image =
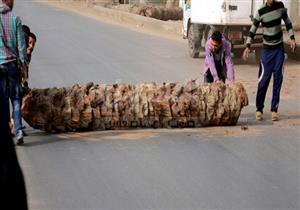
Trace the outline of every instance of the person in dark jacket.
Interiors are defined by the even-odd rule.
[[[27,49],[28,46],[29,38],[29,36],[31,32],[30,33],[30,28],[26,25],[22,25],[22,29],[24,34],[25,43]]]
[[[28,36],[28,44],[26,50],[26,55],[27,53],[26,60],[25,71],[23,71],[23,74],[21,76],[21,83],[23,90],[23,95],[26,95],[29,91],[30,90],[28,85],[29,73],[29,65],[31,61],[32,54],[34,50],[37,39],[35,34],[31,32],[30,32]]]

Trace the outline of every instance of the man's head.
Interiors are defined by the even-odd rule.
[[[30,28],[26,25],[22,25],[22,28],[23,32],[29,36],[30,32]]]
[[[214,31],[212,35],[211,36],[211,47],[213,50],[213,52],[218,52],[218,51],[220,48],[222,44],[222,36],[221,32],[218,31]]]
[[[30,33],[29,35],[29,39],[27,51],[27,54],[31,54],[33,52],[35,45],[36,41],[37,41],[36,37],[34,33]]]
[[[26,46],[26,48],[28,48],[29,38],[30,32],[30,28],[26,25],[22,25],[22,28],[25,40]]]
[[[14,0],[3,0],[1,1],[5,4],[12,10],[14,5]]]
[[[272,6],[274,2],[274,0],[267,0],[266,2],[268,6]]]

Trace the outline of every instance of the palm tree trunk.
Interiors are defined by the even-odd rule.
[[[218,83],[199,85],[194,81],[190,81],[185,86],[178,83],[166,83],[162,84],[150,83],[133,85],[125,84],[120,84],[106,85],[89,83],[83,86],[76,85],[68,88],[58,88],[36,89],[31,90],[23,99],[22,112],[23,118],[31,127],[49,132],[56,131],[62,132],[73,130],[94,130],[137,127],[193,127],[206,126],[235,125],[240,115],[242,108],[248,104],[248,100],[246,92],[241,83],[234,83],[228,84]]]

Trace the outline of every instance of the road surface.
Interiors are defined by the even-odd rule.
[[[254,63],[246,64],[236,60],[237,79],[243,82],[249,95],[250,105],[244,109],[237,126],[227,127],[215,127],[192,129],[178,129],[101,131],[81,133],[55,134],[50,135],[30,128],[25,129],[29,135],[25,140],[25,145],[16,148],[26,181],[30,209],[58,209],[62,210],[87,209],[299,209],[299,147],[300,131],[299,62],[287,61],[280,111],[281,121],[272,124],[268,109],[270,102],[270,94],[266,101],[265,121],[257,123],[254,118],[254,101],[257,76],[257,67]],[[64,10],[48,7],[30,0],[15,0],[15,11],[37,36],[37,43],[30,68],[30,87],[40,88],[68,86],[78,83],[82,84],[89,81],[108,84],[116,82],[130,82],[128,83],[175,81],[184,82],[192,78],[202,78],[200,73],[203,65],[203,59],[192,59],[188,57],[185,43],[145,34],[99,22]]]

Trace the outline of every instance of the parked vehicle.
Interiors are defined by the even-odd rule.
[[[265,1],[263,0],[184,0],[183,5],[183,38],[188,38],[189,53],[191,57],[195,58],[199,56],[199,52],[204,49],[204,46],[207,40],[210,36],[213,30],[220,30],[224,35],[232,44],[232,51],[235,57],[241,57],[245,48],[245,44],[249,30],[252,24],[252,21],[258,9],[262,6]],[[256,57],[259,58],[262,46],[262,30],[259,29],[251,47],[255,52]],[[283,2],[290,12],[291,2],[293,0],[283,0]]]

